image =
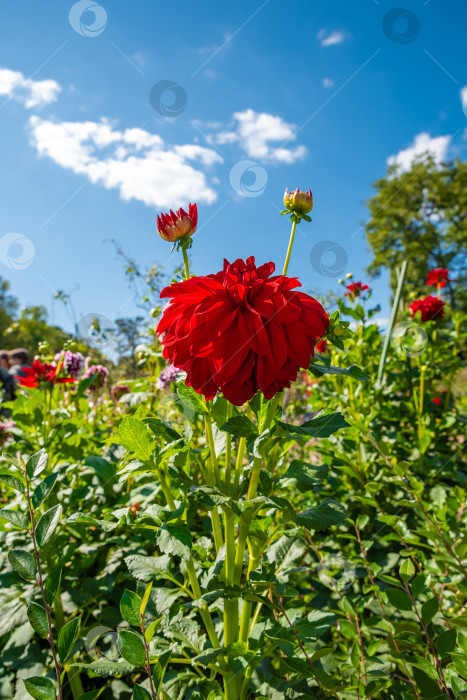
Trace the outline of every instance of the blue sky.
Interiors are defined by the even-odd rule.
[[[86,2],[79,2],[22,0],[4,7],[0,53],[1,193],[0,272],[23,304],[43,304],[53,311],[53,322],[71,329],[63,309],[50,301],[55,289],[70,290],[78,315],[101,314],[112,319],[137,312],[110,239],[114,238],[142,264],[163,263],[170,273],[178,256],[155,232],[156,213],[197,200],[200,220],[191,254],[193,271],[201,275],[220,270],[223,258],[256,256],[258,263],[273,259],[281,270],[288,240],[290,221],[279,216],[284,188],[311,188],[315,197],[312,224],[300,224],[288,274],[298,275],[306,288],[321,292],[338,289],[337,278],[351,270],[359,280],[371,259],[360,224],[367,216],[364,202],[372,193],[371,183],[385,173],[388,159],[395,156],[403,169],[416,152],[430,147],[438,158],[465,156],[466,116],[462,107],[462,89],[467,85],[466,34],[467,6],[454,0],[405,1],[403,10],[387,0],[335,0],[204,2],[163,3],[150,0]],[[373,283],[374,297],[388,313],[388,281],[384,276]],[[173,100],[176,116],[166,116]]]

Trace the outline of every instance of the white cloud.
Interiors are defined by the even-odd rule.
[[[346,37],[346,33],[343,31],[334,31],[328,34],[325,29],[321,29],[316,37],[320,40],[321,47],[325,47],[335,45],[341,43]]]
[[[49,80],[35,81],[26,77],[19,71],[15,71],[4,68],[0,68],[0,95],[7,96],[11,99],[15,99],[24,104],[27,108],[40,107],[45,104],[56,101],[58,94],[61,90],[60,86],[54,80],[48,79]]]
[[[162,208],[175,207],[196,201],[210,204],[216,200],[217,194],[208,184],[206,175],[196,164],[208,167],[223,160],[215,151],[195,144],[166,146],[161,137],[140,128],[133,128],[120,131],[105,119],[98,122],[62,122],[56,123],[33,116],[30,120],[32,142],[40,155],[47,156],[59,165],[76,173],[87,175],[92,183],[98,183],[109,189],[117,189],[122,199],[126,201],[135,199],[148,205]]]
[[[410,170],[413,161],[427,152],[431,154],[438,165],[446,159],[447,151],[451,138],[449,135],[436,137],[432,137],[428,132],[422,132],[415,136],[413,144],[406,149],[400,151],[395,155],[390,156],[387,160],[387,166],[398,165],[398,172]]]
[[[334,82],[333,80],[327,77],[325,77],[322,82],[323,86],[326,87],[333,87],[335,83]]]
[[[242,112],[237,112],[233,114],[234,122],[231,130],[218,133],[213,138],[218,144],[228,144],[237,143],[246,153],[249,157],[264,161],[290,163],[303,158],[306,154],[306,148],[302,145],[292,148],[286,148],[287,143],[296,140],[295,125],[285,122],[281,117],[265,113],[257,113],[252,109],[248,109]],[[282,145],[273,145],[278,143]]]

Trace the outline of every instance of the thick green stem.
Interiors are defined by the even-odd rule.
[[[236,551],[235,538],[235,519],[234,514],[231,508],[225,506],[224,511],[225,541],[226,545],[225,576],[225,582],[227,586],[233,586],[235,583],[235,555]],[[238,599],[231,600],[225,597],[224,602],[224,644],[228,646],[237,640],[238,628]]]
[[[183,257],[184,263],[185,275],[185,279],[188,280],[190,276],[189,263],[187,251],[185,247],[183,245],[182,250]]]
[[[295,235],[296,227],[297,224],[295,220],[292,225],[288,248],[284,265],[283,272],[282,274],[285,275],[287,274],[288,267],[292,250]]]
[[[235,499],[238,498],[239,486],[240,478],[242,471],[243,461],[246,445],[246,438],[242,437],[239,441],[235,471],[234,483],[233,496]]]

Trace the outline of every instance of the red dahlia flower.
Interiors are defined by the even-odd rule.
[[[349,297],[352,301],[356,298],[360,297],[361,293],[366,290],[369,290],[369,286],[365,284],[364,286],[361,281],[356,283],[352,283],[345,288],[349,291],[343,295]]]
[[[182,207],[175,214],[171,209],[169,214],[162,213],[157,218],[157,229],[160,236],[166,241],[174,243],[180,239],[192,236],[196,232],[198,215],[197,212],[197,205],[189,203],[189,213],[186,213]]]
[[[425,297],[426,298],[416,300],[409,305],[409,306],[413,319],[419,311],[420,313],[421,321],[424,322],[438,318],[443,318],[444,310],[444,301],[435,297],[430,295]]]
[[[41,363],[37,360],[32,362],[31,366],[22,368],[21,371],[23,376],[19,375],[16,376],[20,385],[29,388],[35,388],[46,383],[51,386],[58,383],[70,383],[76,380],[72,378],[56,377],[57,366],[46,363]]]
[[[272,276],[276,266],[271,262],[256,268],[254,256],[245,261],[239,259],[230,265],[225,259],[223,271],[173,284],[162,291],[161,298],[172,298],[163,315],[156,330],[164,346],[163,355],[177,368],[187,373],[186,384],[211,400],[219,389],[232,404],[241,405],[250,399],[260,389],[268,400],[296,379],[299,368],[307,368],[317,340],[323,336],[329,324],[328,316],[319,302],[294,288],[300,286],[298,279],[284,276]]]
[[[449,270],[445,268],[437,268],[428,272],[427,279],[427,285],[433,285],[439,288],[445,287],[447,281],[451,281],[449,278]]]

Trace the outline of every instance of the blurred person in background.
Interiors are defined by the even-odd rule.
[[[16,348],[18,349],[11,350],[9,354],[9,358],[10,366],[9,371],[11,375],[16,376],[26,376],[24,372],[22,372],[23,368],[30,366],[30,354],[26,349],[22,348]]]
[[[0,350],[0,367],[9,371],[10,367],[9,352],[5,350]]]

